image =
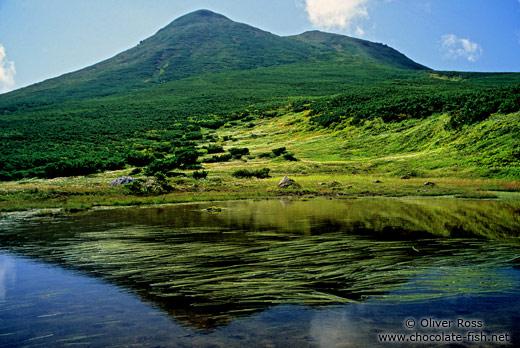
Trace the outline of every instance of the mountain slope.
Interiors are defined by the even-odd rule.
[[[341,56],[348,58],[356,57],[361,60],[372,61],[375,63],[397,68],[416,70],[428,70],[430,69],[413,61],[398,51],[386,45],[341,35],[321,32],[319,31],[310,31],[299,35],[291,37],[295,40],[311,44],[324,50],[328,49],[336,52]]]
[[[178,19],[136,47],[91,67],[0,96],[0,181],[32,177],[51,177],[89,174],[105,170],[119,169],[129,165],[144,165],[172,157],[178,149],[198,147],[210,138],[222,145],[224,140],[216,137],[214,130],[223,127],[234,131],[243,121],[250,130],[262,119],[302,112],[306,117],[301,122],[313,132],[332,132],[368,121],[382,119],[381,129],[394,122],[399,124],[407,120],[422,120],[436,114],[447,114],[447,125],[456,135],[462,127],[480,122],[495,113],[509,114],[520,110],[520,74],[434,72],[412,61],[393,49],[383,45],[333,34],[310,32],[291,37],[280,37],[246,25],[233,22],[225,17],[208,11],[198,11]],[[510,168],[517,165],[520,146],[512,142],[514,150],[498,157],[500,161],[486,163],[489,168],[506,158],[499,175],[511,175]],[[512,148],[499,139],[486,139],[497,148]],[[517,128],[507,128],[503,132],[518,140]]]
[[[0,96],[0,108],[16,105],[23,98],[25,105],[33,105],[54,103],[67,99],[110,95],[134,90],[202,74],[216,72],[249,70],[257,68],[301,63],[330,62],[338,61],[366,66],[377,65],[386,67],[416,70],[425,68],[396,51],[386,46],[339,35],[312,32],[293,37],[281,37],[244,24],[235,22],[222,15],[206,10],[200,10],[181,17],[135,47],[104,61],[76,72],[71,73],[4,95]]]
[[[82,74],[92,74],[91,78],[97,78],[107,74],[116,75],[119,81],[135,84],[170,81],[208,72],[249,69],[259,67],[285,64],[304,61],[311,57],[320,56],[320,52],[314,47],[266,32],[248,25],[234,22],[223,16],[206,10],[200,10],[177,19],[151,37],[143,41],[139,45],[108,60],[81,71]]]

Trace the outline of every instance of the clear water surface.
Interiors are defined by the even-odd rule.
[[[518,258],[520,254],[520,204],[514,201],[437,199],[366,199],[348,200],[277,200],[175,205],[158,207],[105,209],[69,215],[46,212],[9,213],[0,216],[0,347],[92,346],[199,347],[343,347],[386,346],[378,341],[378,335],[385,332],[413,333],[403,328],[405,318],[431,318],[453,320],[460,318],[483,320],[485,332],[511,334],[510,345],[520,345],[520,274]]]

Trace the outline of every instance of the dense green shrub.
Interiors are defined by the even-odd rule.
[[[258,158],[269,158],[273,157],[273,153],[271,152],[264,152],[259,154],[258,153]]]
[[[215,130],[220,128],[226,123],[225,120],[221,119],[210,119],[206,120],[202,120],[197,123],[202,127],[211,129],[215,129]]]
[[[232,159],[232,155],[230,154],[222,154],[224,155],[219,155],[213,156],[210,158],[204,160],[205,163],[212,163],[227,162],[231,160]]]
[[[148,165],[145,170],[145,174],[149,176],[155,175],[160,172],[166,173],[174,169],[195,169],[199,155],[195,148],[183,148],[176,151],[174,156],[172,157],[161,159],[157,159]]]
[[[214,134],[205,134],[203,138],[205,142],[210,142],[214,143],[218,141],[218,135]]]
[[[308,110],[310,106],[310,102],[308,100],[304,99],[299,99],[301,100],[293,100],[290,105],[291,109],[295,112],[300,112]]]
[[[155,159],[153,155],[148,153],[146,153],[139,151],[132,151],[127,155],[126,159],[126,163],[133,166],[143,167],[149,164]]]
[[[36,168],[31,171],[32,176],[47,178],[75,176],[80,176],[97,173],[106,170],[116,170],[124,168],[124,162],[122,159],[118,160],[115,159],[111,160],[99,161],[92,159],[79,158],[79,159],[66,160],[47,164],[41,169]]]
[[[260,179],[269,178],[270,169],[268,168],[262,168],[264,169],[255,170],[251,170],[243,169],[237,170],[231,174],[235,177],[238,178],[250,178],[255,177]]]
[[[519,94],[516,98],[512,96],[502,101],[498,109],[498,112],[501,113],[506,114],[515,112],[519,110],[520,110],[520,96]]]
[[[178,163],[177,158],[173,157],[172,158],[160,159],[155,160],[146,167],[144,171],[144,174],[148,176],[152,176],[160,172],[165,173],[171,170],[178,168]]]
[[[193,172],[192,177],[197,180],[206,179],[208,175],[208,172],[203,170],[201,171],[197,171]]]
[[[164,173],[158,172],[155,176],[146,178],[138,179],[127,185],[126,186],[129,192],[134,195],[160,195],[169,193],[173,191],[173,187],[169,184]]]
[[[170,171],[166,173],[165,172],[165,176],[169,178],[176,178],[183,177],[187,177],[187,175],[186,174],[181,172]]]
[[[229,135],[225,135],[224,137],[223,135],[223,140],[226,141],[233,141],[233,137]]]
[[[449,113],[454,117],[449,126],[455,128],[484,120],[490,115],[497,112],[510,113],[520,111],[520,87],[506,87],[493,89],[455,90],[422,89],[402,91],[396,93],[390,89],[361,89],[345,94],[322,98],[310,103],[311,122],[322,127],[330,127],[351,118],[356,123],[367,119],[380,118],[387,122],[399,121],[409,118],[423,118],[438,113]],[[293,108],[296,112],[298,103]]]
[[[520,79],[518,74],[438,73],[443,79],[432,78],[430,71],[411,72],[382,69],[346,69],[340,62],[328,65],[312,64],[310,69],[296,70],[294,65],[281,66],[271,70],[252,71],[239,78],[233,73],[225,78],[221,75],[207,76],[203,79],[190,79],[157,86],[139,93],[127,93],[129,87],[116,84],[108,93],[103,83],[79,92],[67,86],[32,92],[28,89],[1,95],[0,100],[0,180],[13,180],[28,177],[44,177],[82,175],[120,168],[125,164],[147,166],[155,160],[164,160],[174,156],[175,149],[200,145],[201,127],[216,129],[228,121],[241,120],[238,125],[253,121],[258,117],[275,117],[292,112],[307,112],[301,116],[302,126],[308,119],[313,127],[334,127],[346,122],[361,124],[367,119],[381,118],[388,122],[398,122],[404,119],[425,117],[437,113],[449,113],[452,118],[449,126],[455,129],[469,123],[478,122],[494,112],[511,113],[520,111]],[[229,135],[224,137],[224,142],[237,140]],[[117,81],[120,76],[109,75],[107,79]],[[251,88],[259,80],[262,88]],[[203,137],[207,142],[215,138]]]
[[[186,133],[185,133],[183,138],[186,140],[202,140],[203,138],[203,134],[199,131],[194,131]]]
[[[232,157],[236,159],[240,159],[243,156],[249,155],[250,153],[249,149],[247,148],[231,148],[227,151],[231,154]]]
[[[211,144],[205,147],[207,151],[208,154],[214,154],[221,153],[225,152],[223,147],[219,145]]]
[[[143,172],[142,168],[135,168],[128,174],[131,176],[138,175],[142,173]]]
[[[272,152],[276,157],[280,156],[285,153],[287,152],[287,151],[286,147],[281,147],[279,148],[273,149]]]
[[[296,157],[295,158],[294,154],[288,152],[283,154],[283,158],[288,161],[298,161]]]
[[[182,148],[176,151],[175,153],[175,157],[177,160],[179,170],[180,169],[191,169],[195,168],[198,160],[199,154],[197,150],[195,148],[191,147],[192,148]]]

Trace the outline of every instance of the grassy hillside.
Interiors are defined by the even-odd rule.
[[[201,154],[200,160],[207,175],[203,180],[192,176],[201,169],[174,169],[167,180],[171,188],[157,193],[134,191],[128,186],[111,187],[110,182],[123,175],[130,175],[136,179],[147,180],[145,172],[136,172],[135,167],[130,165],[122,169],[84,176],[51,179],[27,179],[0,183],[0,212],[33,208],[62,208],[75,211],[97,206],[132,205],[274,197],[291,195],[308,197],[317,196],[340,198],[375,196],[448,196],[485,199],[517,199],[520,191],[520,165],[518,139],[520,113],[504,115],[496,114],[481,122],[465,126],[458,130],[446,129],[450,116],[443,114],[421,119],[414,119],[389,123],[376,118],[361,125],[347,124],[333,128],[316,129],[309,121],[309,111],[297,113],[290,112],[273,117],[229,121],[217,130],[203,129],[203,140],[198,141],[197,149]],[[161,138],[168,133],[157,131],[148,133],[144,152],[158,149],[166,142]],[[269,177],[264,179],[236,177],[236,172],[258,172],[269,168]],[[282,190],[276,185],[285,174],[295,180],[299,186]],[[233,159],[229,154],[237,149],[248,149],[248,154]],[[225,162],[210,163],[213,156],[228,157]],[[425,185],[428,181],[435,185]]]
[[[281,37],[247,25],[235,22],[221,15],[205,10],[200,10],[177,19],[148,39],[141,41],[138,45],[107,60],[81,70],[16,91],[0,98],[0,108],[14,109],[21,106],[33,106],[99,96],[104,96],[145,89],[161,84],[207,73],[250,69],[299,63],[336,62],[358,65],[362,64],[381,65],[394,68],[425,69],[396,51],[383,45],[332,34],[320,33],[323,40],[314,40],[315,34],[309,33],[294,37]],[[334,44],[336,40],[341,40],[341,45]]]
[[[200,168],[192,156],[203,158],[206,152],[201,146],[210,142],[223,142],[213,131],[239,132],[244,125],[253,132],[268,119],[271,123],[292,115],[305,114],[301,121],[307,134],[343,134],[348,139],[341,160],[350,160],[351,154],[371,154],[370,161],[389,162],[387,169],[396,174],[401,163],[400,152],[424,149],[423,139],[440,139],[429,148],[442,149],[446,161],[440,161],[434,169],[431,163],[415,162],[409,169],[443,175],[443,170],[454,175],[481,175],[518,178],[518,112],[520,108],[520,74],[496,74],[441,72],[431,71],[387,46],[337,35],[315,32],[284,38],[230,20],[223,16],[206,11],[198,11],[177,20],[134,48],[106,61],[80,71],[0,96],[0,181],[34,177],[47,178],[92,174],[108,170],[120,170],[136,166],[147,167],[153,164],[167,172],[173,169]],[[476,151],[456,161],[451,155],[455,141],[480,128],[485,129],[460,146]],[[317,145],[308,151],[331,151],[318,161],[336,158],[337,144],[328,146]],[[495,113],[509,115],[505,124],[488,118]],[[481,151],[480,146],[504,150],[499,153]],[[189,153],[190,163],[182,163]],[[279,138],[280,147],[288,141]]]
[[[303,64],[212,74],[176,81],[143,91],[107,97],[66,102],[58,105],[16,110],[0,116],[2,145],[0,167],[1,178],[46,177],[86,174],[104,170],[120,169],[132,164],[127,158],[136,151],[154,157],[170,156],[178,147],[197,146],[205,129],[217,128],[234,119],[256,120],[292,111],[309,111],[308,123],[316,129],[340,129],[348,124],[350,117],[360,121],[382,117],[391,130],[396,121],[422,119],[434,114],[449,112],[453,127],[459,129],[466,122],[474,124],[486,119],[493,112],[511,113],[518,110],[520,103],[517,91],[508,87],[518,85],[519,76],[514,74],[489,76],[481,75],[460,78],[454,81],[439,78],[428,72],[408,72],[378,67],[350,70],[341,65],[323,63],[310,66]],[[512,137],[517,137],[516,128],[508,127],[507,132]]]
[[[353,59],[363,59],[398,68],[417,70],[428,70],[428,68],[411,60],[401,53],[392,48],[385,45],[355,38],[348,37],[341,35],[326,33],[318,31],[312,31],[291,37],[296,40],[314,45],[325,51],[330,50],[337,52],[339,56],[346,60]]]
[[[242,166],[271,166],[293,175],[324,171],[360,175],[378,175],[417,178],[442,177],[485,177],[520,178],[520,142],[517,136],[520,132],[520,113],[504,115],[496,114],[479,123],[466,126],[459,130],[453,130],[447,127],[451,118],[447,115],[437,115],[422,119],[413,119],[389,123],[378,119],[370,120],[361,125],[347,123],[332,129],[316,129],[310,125],[308,112],[289,114],[269,120],[261,120],[252,128],[246,123],[233,128],[224,128],[218,132],[221,138],[233,138],[226,145],[234,147],[248,147],[254,159],[250,160]],[[267,162],[257,157],[283,146],[299,160],[295,162],[285,160],[281,157],[270,156]],[[235,161],[228,166],[241,166]]]

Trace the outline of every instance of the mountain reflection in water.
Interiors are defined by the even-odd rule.
[[[158,207],[99,210],[67,216],[23,213],[4,214],[0,222],[0,246],[7,251],[87,273],[128,289],[162,309],[189,327],[207,330],[230,324],[233,320],[278,305],[319,306],[362,302],[368,299],[399,302],[431,300],[463,295],[479,295],[506,292],[517,287],[516,280],[496,270],[511,267],[511,260],[519,255],[520,204],[515,202],[458,200],[452,199],[372,199],[338,200],[315,199],[308,201],[275,200],[175,205]]]

